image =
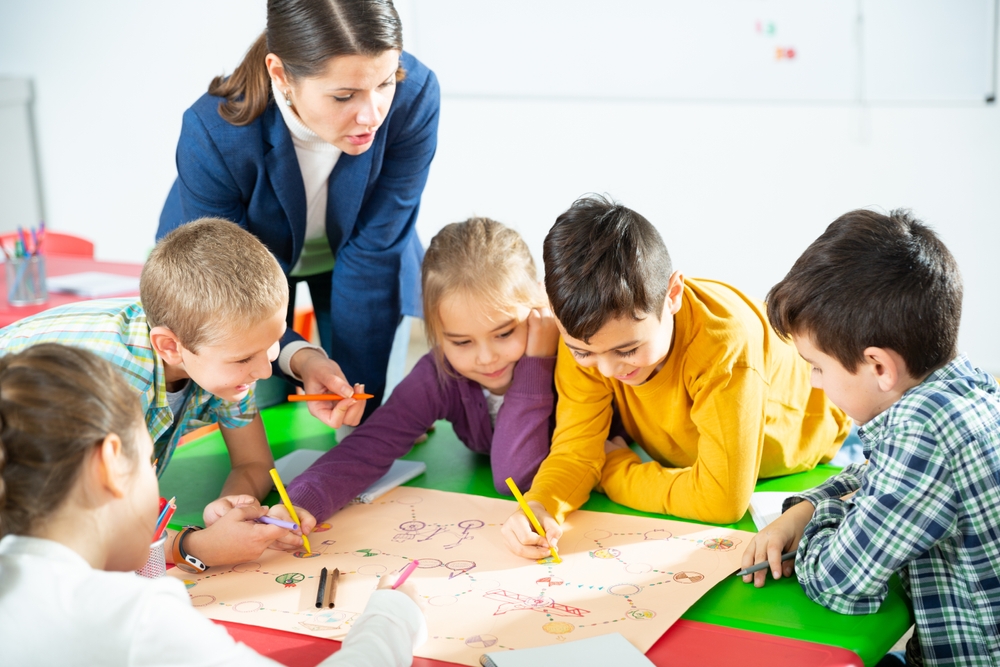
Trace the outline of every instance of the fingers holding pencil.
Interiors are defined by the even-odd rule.
[[[300,395],[289,396],[289,401],[307,401],[309,412],[315,417],[332,428],[339,428],[344,424],[355,426],[359,423],[364,412],[367,398],[373,397],[364,393],[364,386],[360,384],[350,385],[338,364],[315,351],[306,349],[298,351],[293,357],[293,362],[299,361],[293,369],[302,380],[306,399]]]
[[[264,520],[280,525],[276,522],[295,524],[296,528],[292,529],[274,541],[270,548],[292,552],[304,549],[303,536],[308,536],[315,527],[317,522],[314,516],[303,508],[294,505],[294,508],[298,521],[294,520],[284,505],[276,504],[270,508]]]

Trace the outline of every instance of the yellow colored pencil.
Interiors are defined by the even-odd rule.
[[[539,535],[545,538],[545,533],[536,517],[528,505],[512,478],[508,477],[505,481],[512,492],[519,505]],[[554,547],[550,546],[549,549],[555,562],[560,564],[562,561]]]
[[[296,513],[284,486],[280,478],[276,469],[272,468],[269,472],[282,500],[282,501],[293,521],[301,526],[301,523]],[[305,550],[307,554],[311,553],[310,545],[307,537],[304,533],[302,537]]]

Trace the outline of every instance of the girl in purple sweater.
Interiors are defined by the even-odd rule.
[[[327,518],[387,472],[393,461],[407,453],[416,439],[439,419],[449,420],[461,441],[474,452],[490,455],[494,484],[498,492],[510,495],[504,480],[511,476],[522,490],[528,489],[538,467],[549,451],[554,400],[553,376],[559,331],[537,277],[530,251],[516,232],[488,218],[474,218],[445,226],[432,240],[422,264],[423,309],[430,350],[370,418],[296,479],[288,488],[292,501],[320,520]]]

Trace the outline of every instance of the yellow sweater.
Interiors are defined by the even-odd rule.
[[[551,452],[542,464],[525,498],[541,502],[558,521],[587,501],[590,491],[599,485],[612,500],[636,509],[715,523],[734,523],[744,515],[758,477],[773,477],[807,470],[833,457],[849,431],[850,419],[829,401],[823,391],[810,387],[810,366],[769,327],[764,306],[724,283],[694,278],[685,283],[681,308],[674,318],[674,341],[662,369],[641,386],[630,386],[578,365],[565,345],[561,343],[554,377],[559,396]],[[613,406],[617,406],[626,430],[654,461],[645,463],[629,448],[605,455],[604,446],[612,420]]]

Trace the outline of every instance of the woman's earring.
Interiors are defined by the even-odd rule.
[[[285,91],[284,94],[285,104],[290,107],[292,106],[292,102],[289,95],[289,91]]]

